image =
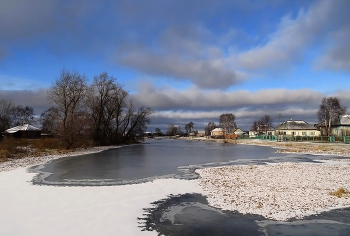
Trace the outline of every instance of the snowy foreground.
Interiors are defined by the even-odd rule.
[[[258,214],[267,218],[285,221],[294,217],[300,219],[307,215],[317,214],[323,211],[350,206],[350,198],[349,194],[345,194],[340,198],[330,194],[340,188],[350,190],[350,163],[348,159],[341,162],[339,161],[328,162],[320,164],[312,163],[283,163],[264,165],[249,165],[209,168],[196,170],[201,176],[199,183],[203,188],[207,196],[210,205],[226,210],[235,210],[245,214],[247,213]]]
[[[131,185],[95,187],[61,187],[32,185],[31,180],[35,174],[26,172],[26,167],[43,163],[63,156],[45,156],[47,157],[28,158],[0,164],[0,236],[41,235],[129,235],[158,235],[155,231],[149,231],[141,232],[137,218],[143,216],[143,208],[152,207],[151,202],[166,198],[171,194],[198,193],[207,195],[210,205],[228,210],[236,210],[242,213],[248,213],[259,214],[271,219],[286,220],[293,217],[300,218],[306,215],[313,214],[335,208],[350,206],[350,195],[344,195],[340,198],[329,194],[339,188],[350,189],[350,160],[328,162],[320,164],[310,163],[284,163],[264,165],[245,165],[198,169],[201,178],[196,180],[160,179],[145,183]],[[100,151],[100,149],[86,150],[80,153],[72,153],[67,155],[74,155]]]
[[[25,168],[21,168],[12,171],[0,172],[0,236],[26,236],[30,235],[41,236],[63,236],[74,236],[78,235],[91,236],[101,235],[105,236],[112,235],[123,235],[127,236],[148,235],[159,235],[154,231],[148,231],[142,232],[137,217],[143,217],[143,208],[151,207],[151,203],[158,200],[166,198],[170,194],[182,194],[202,191],[195,180],[190,181],[174,179],[154,180],[156,181],[141,184],[117,186],[97,187],[65,187],[43,186],[32,185],[30,182],[34,174],[27,173]]]

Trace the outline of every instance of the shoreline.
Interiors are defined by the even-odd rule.
[[[261,146],[266,146],[271,147],[277,149],[275,153],[294,153],[299,154],[322,155],[328,155],[335,156],[350,157],[350,144],[340,143],[329,143],[309,142],[303,141],[305,142],[298,142],[294,141],[286,142],[280,142],[267,140],[251,139],[237,139],[236,141],[230,140],[226,143],[235,144],[252,145]],[[216,139],[196,138],[192,138],[182,137],[178,139],[184,140],[195,141],[199,141],[214,142],[223,143],[226,141],[223,139]]]
[[[60,154],[60,153],[56,154],[52,154],[36,156],[27,156],[22,158],[14,159],[0,163],[0,172],[15,170],[15,169],[24,167],[26,168],[31,166],[44,164],[53,160],[65,157],[82,155],[96,153],[106,150],[115,148],[119,148],[122,146],[118,145],[120,146],[98,146],[89,148],[79,149],[69,152]]]

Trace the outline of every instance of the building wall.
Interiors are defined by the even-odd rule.
[[[320,136],[320,131],[314,130],[281,130],[283,129],[280,130],[278,131],[284,135],[291,136]]]
[[[224,135],[223,131],[212,131],[211,134],[213,136],[220,136]]]
[[[257,131],[249,131],[249,135],[250,137],[254,137],[257,136],[258,132],[257,134]]]
[[[350,136],[350,126],[339,126],[332,128],[332,135],[335,136]]]

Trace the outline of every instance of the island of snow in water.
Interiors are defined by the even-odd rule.
[[[280,220],[285,221],[292,218],[302,219],[305,216],[315,214],[332,209],[346,207],[350,206],[350,196],[348,191],[341,195],[335,196],[333,193],[340,189],[350,190],[350,163],[348,159],[346,160],[321,163],[283,163],[263,165],[248,165],[230,166],[209,168],[195,170],[201,177],[198,181],[200,186],[204,189],[210,205],[225,210],[237,211],[243,213],[258,214],[270,219]]]

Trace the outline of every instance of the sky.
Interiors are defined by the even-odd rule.
[[[350,67],[350,0],[217,0],[179,0],[175,1],[159,0],[0,0],[0,99],[6,99],[25,106],[32,106],[38,115],[52,105],[47,101],[46,91],[58,77],[63,69],[77,71],[86,75],[91,83],[93,76],[106,72],[114,77],[129,93],[136,106],[148,106],[154,111],[148,131],[159,128],[165,133],[169,125],[183,126],[190,122],[194,122],[194,129],[203,130],[208,122],[219,123],[219,116],[224,113],[234,113],[238,127],[249,131],[253,122],[266,114],[271,116],[275,125],[290,118],[304,120],[312,124],[317,123],[317,111],[323,97],[338,96],[343,106],[350,107],[349,81]]]

